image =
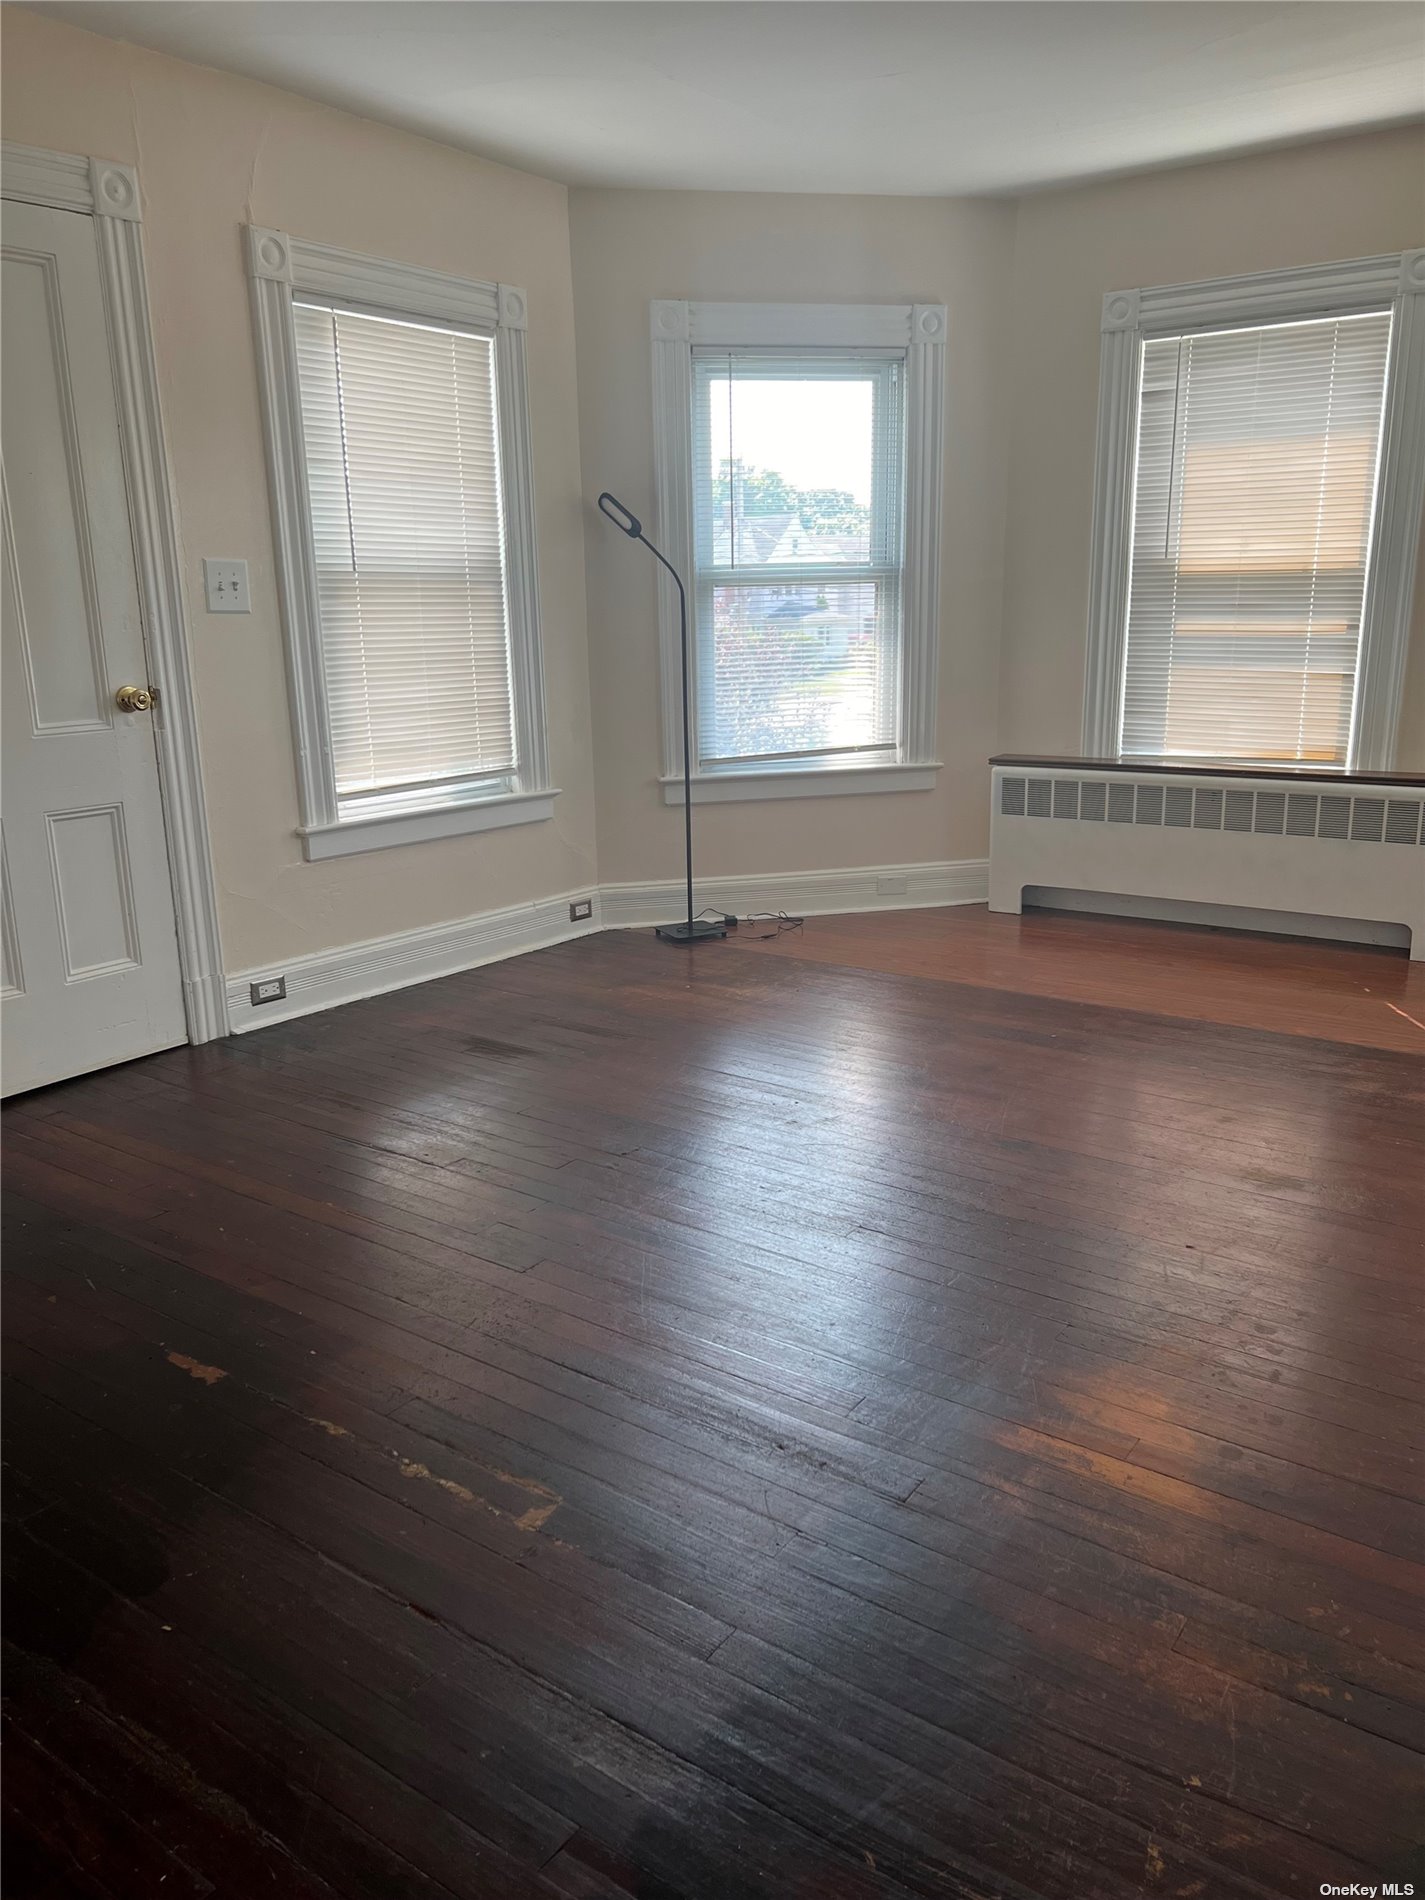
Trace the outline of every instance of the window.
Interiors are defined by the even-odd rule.
[[[806,353],[694,352],[695,595],[700,679],[699,771],[894,760],[897,756],[903,528],[904,361]]]
[[[1414,540],[1425,460],[1398,426],[1420,372],[1420,340],[1402,260],[1397,258],[1159,292],[1113,293],[1105,302],[1105,378],[1101,409],[1095,593],[1084,750],[1126,756],[1389,769],[1404,654]],[[1114,418],[1126,384],[1122,435],[1115,441]]]
[[[303,245],[274,232],[250,233],[302,790],[304,849],[312,858],[548,817],[553,804],[544,759],[526,426],[520,294]]]
[[[695,796],[702,799],[795,796],[814,792],[925,788],[934,783],[936,592],[944,311],[936,307],[654,305],[660,524],[670,557],[689,577],[695,660],[693,707]],[[663,603],[665,713],[677,714],[678,624],[675,595]],[[681,799],[681,727],[676,716],[665,718],[665,794]],[[926,452],[911,462],[906,449],[911,439]]]
[[[294,318],[324,677],[339,814],[429,789],[512,788],[515,760],[491,338],[295,300]]]
[[[1390,333],[1389,311],[1372,315],[1149,340],[1143,349],[1121,748],[1123,754],[1344,763],[1349,746]]]

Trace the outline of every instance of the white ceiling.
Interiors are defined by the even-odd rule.
[[[935,0],[332,0],[52,0],[33,9],[83,27],[241,73],[572,183],[668,188],[943,194],[996,192],[1179,162],[1425,115],[1425,6],[1410,0],[1308,0],[1304,5],[1228,0],[994,0],[948,5]]]

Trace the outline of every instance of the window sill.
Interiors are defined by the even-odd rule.
[[[353,818],[333,824],[299,828],[305,859],[314,861],[551,819],[557,788],[533,792],[515,792],[463,803],[450,803],[421,810]]]
[[[934,790],[939,761],[929,763],[817,768],[694,775],[691,786],[692,801],[696,804]],[[660,778],[665,805],[675,806],[684,803],[684,781],[681,775]]]

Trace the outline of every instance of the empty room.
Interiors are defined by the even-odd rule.
[[[4,1896],[24,1900],[1270,1900],[1425,1894],[1425,11],[1413,0],[14,0],[3,11],[3,396]]]

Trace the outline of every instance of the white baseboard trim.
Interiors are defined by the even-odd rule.
[[[240,1033],[591,934],[602,928],[599,891],[584,889],[451,922],[295,958],[269,968],[244,971],[226,978],[230,1028]],[[252,984],[284,977],[287,995],[279,1001],[253,1005],[250,990]],[[572,924],[568,907],[579,900],[592,902],[592,918]]]
[[[684,885],[677,880],[664,880],[572,892],[435,926],[338,948],[227,976],[226,991],[231,1029],[241,1033],[608,929],[677,921],[684,912]],[[799,916],[986,903],[988,895],[988,859],[954,862],[862,867],[827,871],[700,879],[694,884],[696,905],[745,916],[752,912],[784,910]],[[250,985],[285,978],[287,994],[281,1000],[253,1005]],[[592,918],[571,924],[568,907],[576,901],[591,901]]]
[[[800,916],[935,907],[988,901],[988,859],[953,862],[871,866],[808,872],[696,878],[695,906],[745,916],[750,913],[783,911]],[[678,921],[685,913],[685,885],[678,879],[601,886],[603,927],[618,928]]]

